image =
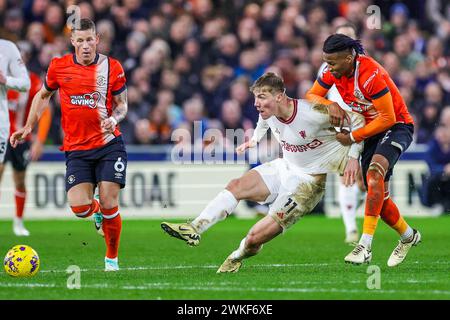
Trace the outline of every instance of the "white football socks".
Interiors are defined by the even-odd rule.
[[[231,258],[234,260],[241,260],[244,258],[245,254],[245,244],[246,238],[243,238],[241,242],[239,248],[231,253]]]
[[[402,235],[401,233],[401,241],[405,243],[410,241],[411,239],[412,241],[413,234],[413,230],[408,224],[408,226],[406,230]]]
[[[251,252],[245,249],[246,238],[243,238],[241,242],[239,248],[231,253],[230,257],[234,260],[239,260],[239,261],[252,256],[256,255],[262,249],[263,245],[262,244],[256,252]]]
[[[202,233],[218,222],[223,220],[230,214],[231,214],[236,207],[238,203],[238,201],[231,192],[225,189],[218,194],[206,207],[195,220],[192,221],[191,224],[196,230],[198,233]]]
[[[372,241],[373,239],[373,235],[371,235],[363,233],[360,239],[359,244],[362,244],[365,248],[370,250],[371,248]]]
[[[356,210],[358,197],[359,187],[355,184],[352,186],[346,187],[344,184],[340,183],[339,188],[339,194],[338,196],[340,209],[345,227],[346,233],[347,234],[354,231],[358,230],[356,222]]]

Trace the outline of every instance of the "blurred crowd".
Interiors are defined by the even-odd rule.
[[[203,130],[214,128],[221,130],[241,128],[245,130],[255,125],[258,116],[248,86],[268,69],[283,75],[289,96],[301,98],[311,86],[322,63],[322,43],[340,25],[347,23],[355,25],[366,51],[385,67],[398,86],[416,122],[415,143],[428,143],[434,138],[442,112],[450,103],[450,5],[448,1],[431,0],[399,1],[276,0],[258,1],[234,0],[97,0],[87,1],[65,0],[56,1],[44,0],[0,0],[0,38],[12,39],[28,57],[27,67],[44,77],[51,58],[71,52],[66,10],[70,5],[77,5],[82,17],[95,20],[100,38],[99,51],[120,60],[126,72],[128,91],[129,110],[127,119],[120,124],[127,144],[171,144],[171,133],[178,127],[193,131],[193,121],[201,121]],[[61,131],[57,105],[54,99],[54,116],[48,144],[61,144]],[[366,9],[371,5],[377,5],[381,10],[381,22],[378,29],[368,29],[367,20],[377,13]]]

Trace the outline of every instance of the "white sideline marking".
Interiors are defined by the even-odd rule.
[[[378,294],[382,293],[395,294],[403,293],[410,294],[411,290],[372,290],[328,288],[267,288],[251,287],[247,288],[226,286],[226,287],[193,286],[178,286],[173,283],[148,283],[144,285],[134,286],[117,286],[106,284],[94,284],[82,285],[81,288],[102,289],[142,290],[163,290],[200,291],[230,291],[234,292],[238,291],[245,292],[276,292],[299,293],[314,293],[318,292],[323,293],[373,293]],[[20,283],[0,283],[0,287],[6,287],[10,288],[15,287],[39,288],[43,287],[56,288],[66,288],[65,286],[53,284],[48,284],[30,283],[26,284]],[[450,291],[438,290],[422,290],[413,292],[416,294],[450,295]]]
[[[220,265],[179,265],[177,266],[148,266],[121,268],[120,270],[130,271],[149,270],[159,270],[192,269],[216,269],[220,267]],[[297,267],[311,267],[328,266],[332,264],[324,263],[315,264],[309,263],[304,264],[259,264],[251,265],[251,267],[272,268]],[[40,273],[66,273],[66,270],[41,270]],[[82,269],[79,271],[86,272],[94,272],[103,271],[103,269]]]
[[[180,265],[172,266],[147,266],[129,267],[121,268],[120,270],[130,271],[149,270],[166,270],[189,269],[214,269],[219,267],[221,265]],[[344,265],[341,263],[304,263],[302,264],[257,264],[251,265],[251,267],[266,268],[279,268],[312,267],[321,267],[335,265]],[[41,270],[40,273],[66,273],[66,270]],[[96,272],[103,271],[103,269],[81,269],[80,272]],[[450,264],[450,261],[437,261],[432,264]],[[410,263],[414,264],[418,264],[422,262],[416,261],[412,261]]]
[[[13,287],[21,287],[32,288],[37,287],[50,288],[54,288],[58,286],[54,284],[49,284],[31,283],[0,283],[0,287],[12,288]]]

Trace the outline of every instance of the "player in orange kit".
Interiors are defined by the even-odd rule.
[[[71,42],[76,52],[51,60],[44,85],[34,98],[26,126],[11,135],[10,141],[13,148],[29,134],[39,118],[45,106],[54,92],[59,90],[64,138],[62,149],[66,157],[66,188],[68,200],[72,211],[77,217],[86,218],[100,211],[103,217],[102,228],[106,242],[105,271],[119,271],[118,252],[122,224],[118,206],[119,192],[125,185],[127,153],[117,124],[126,117],[127,109],[127,99],[126,80],[122,66],[118,61],[102,54],[96,53],[99,40],[94,22],[88,19],[81,19],[78,25],[73,27],[71,34]],[[94,197],[94,191],[97,186],[99,190],[99,202]]]
[[[371,247],[373,238],[379,217],[400,234],[401,239],[388,260],[388,266],[396,266],[404,260],[411,247],[417,245],[421,239],[421,234],[416,230],[411,228],[401,216],[397,207],[389,196],[389,181],[394,166],[400,156],[409,146],[412,141],[413,129],[413,120],[398,89],[384,68],[369,56],[364,55],[364,51],[360,42],[342,34],[334,34],[327,38],[323,46],[323,59],[328,64],[305,97],[310,100],[328,105],[331,124],[343,128],[345,122],[351,127],[350,119],[338,104],[323,98],[334,83],[344,101],[354,111],[364,115],[366,122],[365,126],[354,131],[338,133],[336,137],[344,146],[364,141],[364,148],[361,161],[364,179],[368,192],[366,201],[363,233],[357,246],[345,257],[345,261],[353,264],[370,263],[372,256]]]
[[[44,145],[50,128],[51,120],[51,112],[48,105],[44,110],[38,125],[37,135],[33,140],[30,134],[24,142],[18,145],[17,148],[12,148],[9,143],[5,157],[5,163],[10,161],[13,168],[13,177],[15,188],[15,194],[16,214],[13,225],[13,231],[16,236],[29,236],[29,232],[25,227],[23,221],[23,216],[27,193],[25,184],[26,170],[30,161],[36,161],[41,157]],[[22,94],[17,91],[9,90],[7,95],[9,106],[10,130],[10,134],[16,131],[18,125],[23,126],[25,123],[29,113],[32,101],[35,95],[40,89],[42,85],[42,81],[36,73],[29,72],[30,82],[31,84],[29,93]],[[27,55],[22,51],[23,61],[27,61]],[[0,180],[2,178],[4,167],[0,167]],[[22,101],[22,95],[28,96],[24,104]],[[25,107],[21,106],[26,103]]]

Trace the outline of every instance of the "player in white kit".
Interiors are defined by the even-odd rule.
[[[201,234],[217,222],[226,218],[236,207],[239,201],[244,199],[269,204],[269,214],[256,223],[242,241],[238,249],[231,254],[217,272],[236,272],[240,268],[243,259],[257,254],[263,245],[296,223],[298,219],[311,211],[321,199],[325,191],[326,173],[331,172],[343,172],[347,185],[353,184],[359,168],[359,158],[363,145],[342,146],[335,138],[336,132],[329,122],[328,110],[325,106],[313,104],[308,101],[289,98],[286,94],[283,80],[273,73],[267,73],[256,80],[251,89],[255,97],[255,106],[261,115],[252,139],[237,148],[238,153],[257,145],[269,128],[283,149],[283,157],[260,165],[245,173],[241,178],[233,180],[207,206],[196,219],[190,223],[178,224],[163,222],[161,226],[165,232],[194,246],[199,244]],[[349,112],[354,129],[364,125],[363,116]]]
[[[349,186],[345,185],[343,178],[340,178],[338,193],[338,201],[344,224],[346,237],[345,238],[345,242],[349,244],[353,244],[359,240],[359,235],[356,220],[356,212],[358,204],[358,196],[360,191],[363,192],[365,191],[364,183],[362,179],[361,170],[357,176],[357,182],[359,183]],[[350,112],[351,108],[344,102],[335,85],[333,85],[327,93],[327,99],[334,102],[338,103],[341,108]],[[336,34],[343,34],[356,40],[356,28],[351,24],[344,24],[337,27],[335,31]],[[322,73],[327,64],[324,62],[318,72],[318,76]]]
[[[14,43],[8,40],[0,39],[0,169],[2,169],[8,143],[10,127],[7,96],[7,90],[10,89],[18,91],[27,91],[30,87],[30,79],[28,75],[27,70],[18,49]]]

